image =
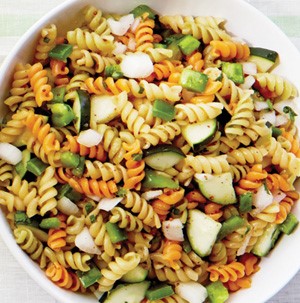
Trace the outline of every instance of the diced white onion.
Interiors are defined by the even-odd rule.
[[[184,240],[183,229],[183,225],[180,219],[175,219],[171,220],[163,221],[162,226],[162,230],[165,237],[170,240],[177,241],[182,241]]]
[[[132,53],[128,54],[125,56],[120,64],[121,70],[126,77],[131,78],[145,78],[151,75],[151,74],[154,70],[153,62],[152,62],[150,56],[142,52],[135,52],[137,53]]]
[[[15,165],[21,161],[22,159],[22,152],[15,146],[9,143],[3,142],[1,142],[0,145],[0,159],[1,159],[7,162],[8,164]]]
[[[276,120],[276,116],[275,111],[261,111],[259,114],[259,119],[262,120],[267,121],[273,125],[275,125]]]
[[[257,74],[257,65],[255,63],[251,62],[244,62],[242,63],[243,69],[244,74],[250,75],[254,75]]]
[[[205,302],[206,299],[208,294],[206,289],[203,285],[198,282],[193,281],[190,281],[186,282],[179,282],[175,283],[175,293],[185,300],[189,303],[201,303]]]
[[[267,192],[264,185],[263,185],[258,188],[256,193],[254,193],[253,198],[253,204],[255,207],[254,213],[258,214],[259,213],[268,206],[273,203],[273,196],[271,192]]]
[[[237,252],[237,256],[240,256],[244,254],[245,253],[251,238],[252,238],[252,230],[250,230],[244,238],[244,239],[241,246],[239,248]]]
[[[87,227],[84,227],[82,231],[75,237],[75,245],[82,251],[91,254],[95,254],[99,255],[101,254],[101,250],[99,248],[95,243]]]
[[[274,125],[277,126],[275,127],[283,125],[287,123],[289,119],[288,118],[286,115],[277,115],[276,118]]]
[[[298,108],[297,110],[296,105],[294,101],[290,100],[284,100],[282,101],[281,101],[274,103],[273,108],[278,112],[282,114],[285,114],[283,110],[285,106],[291,107],[294,111],[298,111]]]
[[[121,36],[125,34],[133,23],[134,21],[134,15],[132,14],[122,16],[119,20],[114,20],[113,18],[109,18],[108,17],[107,22],[113,34],[118,35],[116,36]]]
[[[147,191],[142,194],[141,197],[148,201],[156,198],[163,194],[163,191],[161,190],[153,190],[151,191]]]
[[[254,103],[254,107],[256,111],[260,111],[266,109],[268,109],[269,108],[267,102],[265,101],[261,101],[255,100]]]
[[[245,79],[244,83],[239,86],[243,89],[251,89],[254,83],[255,83],[255,79],[252,75],[248,75],[250,76],[245,77]]]
[[[101,199],[97,206],[99,210],[109,211],[113,209],[116,205],[120,203],[123,199],[122,197],[116,197],[114,198],[105,198]]]
[[[278,203],[282,201],[286,196],[287,195],[283,192],[279,190],[278,190],[274,192],[273,195],[273,201]]]
[[[97,131],[92,129],[88,129],[88,130],[81,131],[78,136],[77,141],[78,143],[87,147],[90,147],[98,145],[101,141],[103,137],[103,135],[98,132]]]
[[[135,51],[136,47],[136,42],[134,38],[130,38],[128,41],[128,49],[132,51]]]
[[[128,47],[124,44],[120,42],[116,41],[117,42],[114,42],[115,47],[113,51],[112,50],[113,55],[118,56],[116,55],[124,54],[126,52],[127,48]]]
[[[130,28],[131,32],[135,33],[135,32],[141,21],[141,17],[136,17],[138,18],[135,18],[133,23],[132,24]]]
[[[75,215],[79,210],[78,206],[68,198],[66,197],[61,197],[57,202],[57,207],[59,211],[67,215]]]

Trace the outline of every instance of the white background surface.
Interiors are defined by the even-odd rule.
[[[0,0],[0,26],[7,26],[5,35],[0,36],[0,64],[19,38],[31,25],[52,8],[59,4],[64,0]],[[0,237],[0,303],[58,303],[34,282],[11,255]],[[260,10],[274,21],[288,36],[300,51],[300,0],[248,0],[248,2]],[[300,303],[300,271],[290,282],[290,283],[267,303]],[[5,21],[9,15],[9,24]],[[10,35],[10,27],[13,35]]]

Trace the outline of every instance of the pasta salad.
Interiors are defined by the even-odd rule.
[[[299,224],[292,210],[300,196],[293,185],[300,174],[300,158],[295,99],[299,96],[296,86],[273,70],[281,63],[278,51],[247,43],[226,30],[226,19],[213,16],[160,15],[147,5],[139,5],[126,14],[118,15],[88,4],[81,12],[81,25],[64,33],[53,22],[41,30],[30,62],[16,64],[9,94],[4,102],[8,110],[0,131],[0,202],[18,244],[57,286],[74,292],[92,293],[104,303],[129,302],[224,303],[232,293],[251,286],[252,277],[260,268],[260,260],[269,255],[281,237],[290,235]]]

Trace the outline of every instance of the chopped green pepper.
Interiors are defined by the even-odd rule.
[[[245,219],[237,215],[233,215],[222,223],[222,226],[218,234],[218,240],[220,240],[222,239],[237,229],[241,227],[246,223]]]
[[[39,228],[46,229],[56,229],[60,227],[61,225],[61,221],[56,217],[52,217],[54,218],[45,218],[41,221],[39,225],[41,227]]]
[[[222,69],[223,73],[225,73],[229,79],[236,83],[240,84],[244,83],[245,79],[244,78],[243,67],[241,63],[223,62],[222,65]]]
[[[272,137],[276,138],[281,135],[282,135],[282,130],[281,129],[276,127],[272,127]]]
[[[124,76],[121,70],[120,65],[114,64],[115,65],[110,65],[105,67],[104,74],[107,77],[111,77],[116,80],[122,78]]]
[[[69,44],[57,44],[49,53],[49,57],[55,59],[62,61],[66,61],[66,59],[70,56],[71,52],[72,54],[73,46]]]
[[[188,55],[189,55],[194,51],[199,48],[200,44],[200,41],[194,37],[190,35],[185,35],[178,43],[178,45],[181,50],[183,54]]]
[[[40,159],[36,157],[31,159],[27,162],[27,170],[32,173],[36,176],[40,176],[46,169],[48,166],[49,165],[45,163],[40,160]]]
[[[83,272],[78,270],[76,273],[83,286],[83,287],[87,288],[94,284],[95,283],[100,279],[102,275],[100,271],[96,265],[92,265],[89,271]]]
[[[279,225],[279,230],[284,233],[288,235],[290,235],[292,233],[299,223],[299,222],[297,218],[293,213],[289,213],[287,216],[287,217],[284,222]]]
[[[174,291],[171,285],[165,284],[160,284],[152,287],[151,287],[147,290],[145,295],[147,299],[151,301],[163,299],[163,298],[168,297],[174,294]]]
[[[140,5],[139,5],[132,10],[131,13],[134,14],[134,17],[140,17],[144,15],[146,13],[148,14],[148,18],[153,19],[155,19],[156,14],[154,12],[149,6],[142,4]]]
[[[251,211],[252,210],[253,198],[253,193],[251,192],[247,192],[239,196],[239,211],[242,213],[246,213]]]
[[[68,104],[62,103],[54,103],[51,107],[52,117],[51,115],[52,122],[54,127],[63,127],[69,124],[75,117],[74,113],[72,109]]]
[[[200,72],[188,69],[184,69],[181,74],[180,79],[180,83],[182,87],[190,91],[202,93],[205,89],[208,81],[208,77],[207,75]]]
[[[66,91],[66,87],[64,86],[60,86],[52,88],[53,97],[51,101],[51,102],[56,103],[60,103],[64,102],[64,98]]]
[[[77,168],[80,162],[80,155],[78,154],[73,153],[69,151],[66,151],[61,153],[61,162],[64,167],[69,168]]]
[[[221,281],[217,281],[210,283],[206,288],[209,301],[211,303],[225,303],[228,298],[229,298],[229,294],[227,289],[223,284]]]
[[[157,99],[154,101],[152,115],[155,117],[161,118],[162,120],[167,121],[171,121],[175,116],[175,106],[163,100]]]
[[[107,232],[112,243],[117,243],[123,241],[128,239],[126,238],[128,238],[126,233],[123,229],[119,228],[119,227],[116,223],[106,222],[105,225]]]
[[[72,171],[73,175],[80,178],[83,175],[85,166],[85,157],[81,156],[80,158],[79,156],[79,162],[76,168],[73,168]]]

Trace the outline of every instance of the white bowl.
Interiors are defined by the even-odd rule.
[[[226,27],[228,31],[254,45],[275,50],[279,53],[281,62],[275,72],[286,77],[295,84],[300,92],[299,72],[300,68],[300,54],[283,32],[261,13],[245,2],[240,0],[184,0],[149,0],[145,1],[137,0],[116,0],[112,1],[98,0],[71,0],[64,3],[51,11],[27,31],[14,48],[3,64],[0,71],[0,100],[5,100],[13,74],[13,68],[16,62],[30,62],[32,55],[32,51],[39,33],[42,28],[50,23],[54,23],[65,30],[74,28],[77,24],[76,18],[80,9],[86,5],[91,4],[105,11],[120,13],[126,13],[139,4],[145,3],[161,14],[172,14],[212,16],[219,16],[227,19]],[[281,288],[287,284],[300,268],[300,260],[299,256],[300,246],[300,232],[298,228],[292,235],[283,237],[272,252],[260,263],[261,270],[254,275],[251,288],[232,294],[228,302],[233,303],[261,303],[265,302],[278,292]],[[35,281],[58,301],[66,303],[94,303],[98,301],[93,295],[89,296],[76,294],[57,287],[47,279],[44,273],[16,244],[10,228],[2,212],[0,210],[0,233],[11,252],[23,267]],[[297,203],[293,211],[300,219],[300,207]],[[3,104],[0,104],[0,111],[4,110]]]

